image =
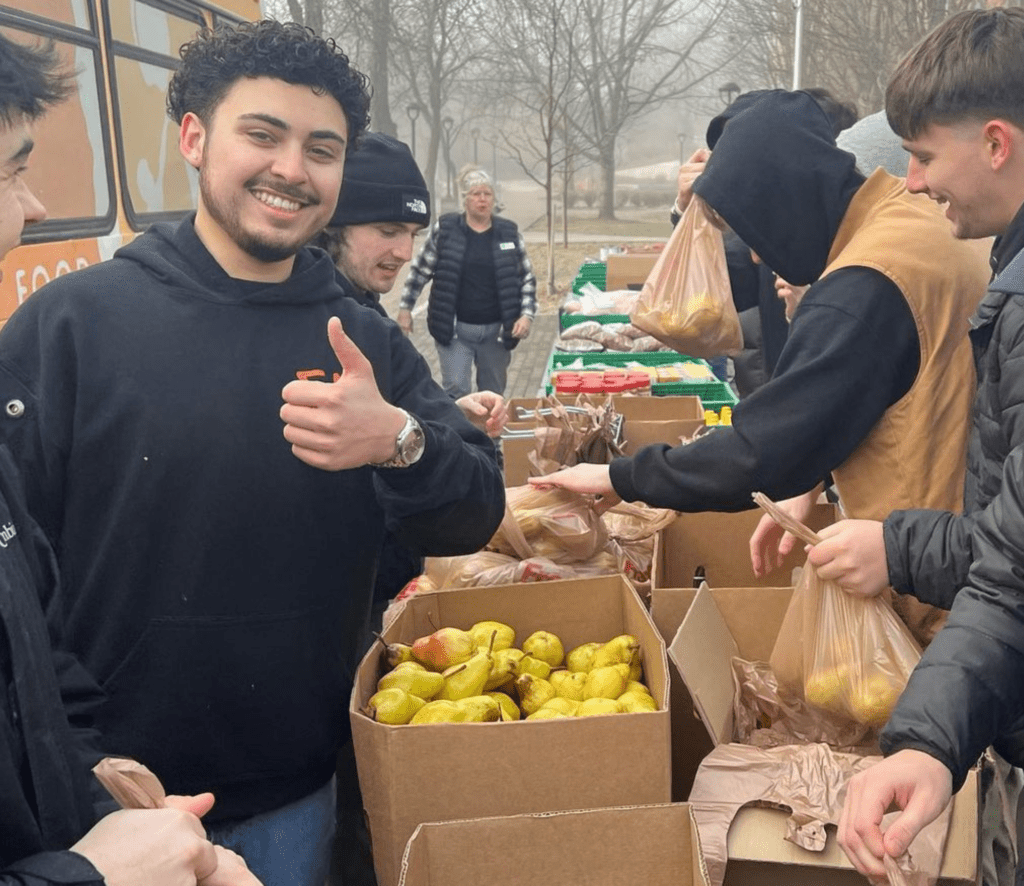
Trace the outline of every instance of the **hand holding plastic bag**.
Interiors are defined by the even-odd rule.
[[[875,728],[884,726],[920,657],[920,648],[888,602],[883,597],[852,597],[830,582],[820,580],[813,566],[803,568],[770,660],[781,686],[800,692],[809,704]],[[779,523],[807,544],[817,544],[818,535],[776,507],[768,498],[756,492],[753,499]]]

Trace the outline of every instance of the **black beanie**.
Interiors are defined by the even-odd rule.
[[[424,179],[408,147],[403,143],[384,134],[370,132],[364,134],[355,151],[346,158],[339,200],[329,225],[333,227],[380,222],[415,223],[426,226],[430,220],[430,196]]]

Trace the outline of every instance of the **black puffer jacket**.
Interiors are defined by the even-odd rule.
[[[465,218],[461,213],[450,213],[440,218],[437,251],[438,256],[427,314],[427,324],[432,337],[443,345],[450,344],[455,331],[456,301],[467,243]],[[494,269],[502,322],[502,342],[507,350],[514,350],[519,340],[512,335],[512,329],[522,312],[520,261],[517,249],[507,249],[506,244],[518,244],[518,227],[511,220],[495,216],[492,219],[492,234]]]
[[[969,571],[966,587],[956,595],[947,624],[926,649],[879,740],[886,755],[905,749],[917,749],[934,756],[952,771],[954,791],[963,785],[968,770],[990,744],[1012,765],[1024,764],[1024,626],[1024,576],[1019,565],[1024,562],[1024,447],[1016,447],[1005,462],[1000,493],[978,517],[971,541],[975,560]]]
[[[963,515],[931,510],[895,510],[883,523],[890,584],[899,592],[912,594],[924,602],[946,609],[951,608],[954,596],[964,585],[974,554],[970,540],[976,518],[1000,492],[1003,463],[1013,449],[1024,443],[1024,207],[994,248],[992,263],[998,274],[971,320],[971,335],[977,372],[977,391],[968,446]]]

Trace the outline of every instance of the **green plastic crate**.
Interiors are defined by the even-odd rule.
[[[604,365],[618,369],[633,364],[644,366],[670,365],[676,363],[695,363],[703,366],[711,373],[709,362],[701,359],[664,351],[658,352],[607,352],[575,354],[554,352],[545,373],[545,391],[550,394],[553,390],[550,380],[554,371],[566,368],[579,361],[584,369]],[[706,381],[686,380],[662,383],[652,382],[652,394],[659,396],[700,396],[705,409],[719,411],[722,405],[733,405],[739,400],[728,383],[715,379]]]
[[[578,270],[571,287],[573,293],[577,295],[581,293],[583,286],[587,283],[591,283],[600,290],[604,291],[606,283],[606,264],[602,262],[584,262]]]
[[[595,321],[602,324],[613,323],[629,323],[630,321],[628,314],[602,314],[590,315],[579,313],[572,313],[560,312],[560,325],[561,329],[565,329],[571,326],[587,321]]]

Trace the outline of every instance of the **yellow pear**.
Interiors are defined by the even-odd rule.
[[[600,647],[594,654],[591,665],[592,669],[618,663],[632,664],[634,660],[638,659],[640,645],[636,638],[631,635],[626,634],[617,636]]]
[[[428,671],[428,669],[422,664],[413,659],[400,662],[392,668],[392,671],[409,670]]]
[[[642,681],[643,676],[643,672],[641,659],[639,655],[630,663],[630,680],[636,682]]]
[[[558,670],[552,672],[548,679],[554,687],[558,696],[581,702],[584,698],[584,689],[586,681],[586,673],[580,672],[573,672],[566,670]]]
[[[571,716],[556,710],[548,708],[541,708],[526,716],[525,720],[543,720],[567,718]]]
[[[519,720],[522,715],[518,706],[511,696],[504,692],[490,691],[484,694],[497,700],[501,708],[502,715],[501,719],[507,721],[512,721]]]
[[[465,713],[465,722],[494,722],[502,719],[501,706],[497,699],[484,695],[477,695],[460,699],[455,702]]]
[[[410,649],[415,659],[435,671],[441,671],[458,664],[468,661],[478,648],[468,632],[453,627],[445,627],[414,641]]]
[[[515,638],[515,631],[511,626],[495,621],[482,621],[475,624],[468,630],[477,647],[487,648],[494,652],[511,648],[514,644]]]
[[[615,699],[622,694],[628,681],[628,665],[621,664],[607,666],[593,669],[587,675],[584,690],[584,699],[602,698]],[[623,675],[623,668],[627,670]]]
[[[595,697],[581,702],[576,712],[576,717],[581,717],[608,714],[613,714],[620,713],[621,709],[617,700],[606,698]]]
[[[510,648],[496,651],[492,655],[492,665],[490,674],[485,685],[485,691],[495,690],[514,679],[516,675],[515,669],[517,663],[523,656],[522,650]]]
[[[409,722],[413,725],[435,723],[453,723],[464,722],[466,712],[453,701],[447,700],[436,700],[425,703],[416,713]]]
[[[403,725],[408,723],[412,718],[425,704],[423,700],[399,688],[391,688],[376,692],[368,701],[365,712],[372,720],[389,725]]]
[[[641,682],[631,679],[627,684],[624,692],[638,692],[650,695],[651,694],[649,688]]]
[[[542,707],[545,702],[555,697],[556,693],[553,686],[546,680],[527,673],[519,676],[515,683],[520,700],[520,707],[523,712],[528,715]]]
[[[655,711],[659,710],[658,704],[649,693],[636,691],[627,691],[618,697],[617,701],[620,707],[623,712],[634,712]]]
[[[527,673],[542,679],[547,679],[551,672],[551,667],[548,663],[529,654],[525,654],[517,662],[515,666],[515,672],[517,677],[525,673]]]
[[[491,671],[492,662],[490,653],[485,650],[480,650],[465,663],[448,668],[443,673],[443,684],[436,697],[440,699],[455,700],[482,694],[485,685]]]
[[[444,685],[445,680],[441,674],[423,669],[407,667],[393,670],[386,674],[378,681],[377,689],[382,690],[394,687],[400,688],[424,700],[429,700],[435,697]]]
[[[542,704],[541,709],[550,709],[562,712],[569,716],[574,716],[578,707],[581,702],[558,696],[555,697]]]
[[[884,674],[876,673],[868,677],[854,690],[850,699],[850,708],[858,721],[867,725],[880,728],[886,724],[900,696],[900,692]]]
[[[552,668],[560,666],[564,660],[564,648],[560,639],[553,633],[541,630],[533,633],[523,642],[521,648],[525,653],[545,662]]]
[[[413,660],[412,649],[410,645],[399,643],[386,644],[385,659],[389,667],[392,668],[404,662],[408,662]]]
[[[569,652],[566,658],[566,663],[568,670],[575,672],[587,672],[591,669],[593,657],[596,650],[600,648],[602,644],[595,642],[589,642],[576,647]]]

